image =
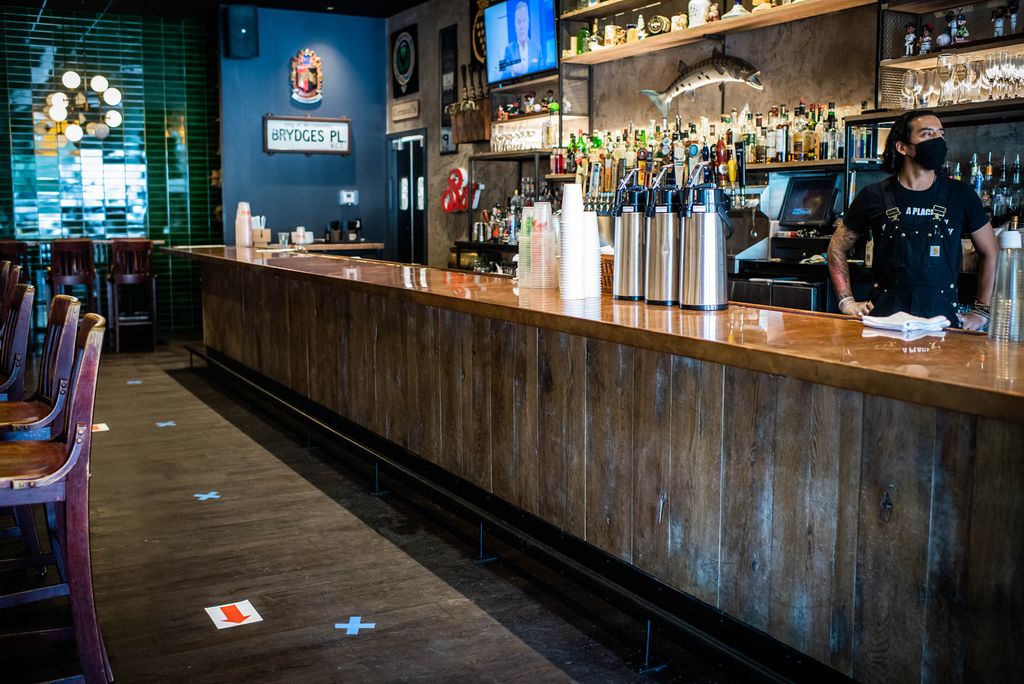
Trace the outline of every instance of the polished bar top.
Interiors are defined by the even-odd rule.
[[[677,308],[616,301],[609,297],[575,301],[560,300],[557,290],[521,290],[511,278],[338,256],[334,257],[294,253],[278,256],[218,246],[163,248],[169,253],[205,262],[237,264],[249,268],[274,268],[311,281],[339,283],[357,290],[578,335],[914,402],[924,405],[1024,423],[1024,345],[994,343],[984,335],[952,331],[908,341],[897,334],[869,330],[853,317],[735,304],[721,312],[689,312]]]

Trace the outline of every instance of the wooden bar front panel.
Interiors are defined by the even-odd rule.
[[[203,264],[206,344],[448,470],[839,670],[865,681],[1011,680],[1024,674],[1024,577],[1024,430],[1018,425],[788,378],[445,309],[331,285],[312,285],[279,272]]]

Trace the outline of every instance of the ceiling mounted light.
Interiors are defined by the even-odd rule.
[[[94,134],[96,138],[102,140],[108,137],[111,131],[110,127],[105,123],[97,123],[95,126],[95,130]]]
[[[119,111],[111,110],[105,113],[104,122],[112,128],[115,128],[121,125],[123,118]]]
[[[90,86],[96,93],[101,93],[109,87],[109,83],[105,77],[97,74],[98,75],[93,76],[90,82]]]
[[[72,123],[65,130],[65,134],[68,140],[73,142],[77,142],[81,140],[83,136],[83,129],[78,124]]]
[[[103,101],[108,105],[115,106],[121,102],[122,96],[119,90],[113,87],[110,87],[103,91],[102,96]]]
[[[67,119],[68,113],[67,109],[54,103],[47,111],[47,115],[54,121],[64,121]]]
[[[68,70],[62,76],[62,82],[65,87],[71,89],[75,89],[79,87],[81,83],[81,78],[77,72]]]

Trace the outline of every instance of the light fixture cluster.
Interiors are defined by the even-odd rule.
[[[89,121],[87,115],[92,112],[89,105],[88,90],[84,87],[82,78],[76,71],[68,70],[61,76],[61,83],[69,92],[58,91],[46,96],[46,116],[58,125],[58,132],[72,142],[79,142],[86,133],[102,140],[109,136],[111,129],[120,126],[124,120],[121,112],[114,108],[122,102],[122,94],[117,88],[111,87],[106,77],[96,74],[89,80],[89,88],[95,92],[101,106],[105,105],[112,108],[102,112],[98,120]]]

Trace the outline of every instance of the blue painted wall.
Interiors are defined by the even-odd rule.
[[[282,10],[258,9],[259,58],[245,60],[221,58],[224,236],[226,244],[234,244],[234,217],[238,201],[250,201],[253,213],[267,216],[267,226],[276,232],[302,225],[322,236],[327,220],[362,218],[366,239],[381,242],[386,233],[385,148],[387,81],[387,41],[385,20]],[[281,115],[344,116],[352,119],[352,154],[348,156],[283,154],[265,155],[262,146],[262,116],[267,113]],[[291,99],[290,60],[302,48],[312,48],[323,61],[323,100],[313,105],[300,104]],[[338,207],[338,191],[342,188],[359,189],[359,207]]]

